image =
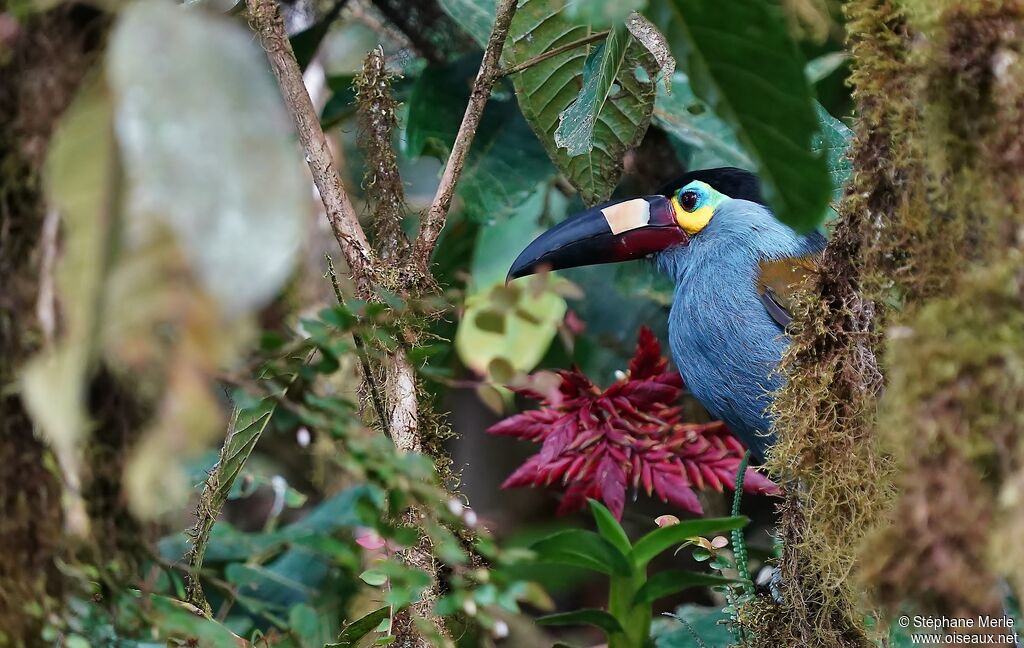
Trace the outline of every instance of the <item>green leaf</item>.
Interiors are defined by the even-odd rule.
[[[844,186],[850,180],[852,173],[852,161],[849,156],[849,149],[854,133],[842,122],[834,117],[820,104],[816,102],[816,111],[821,127],[821,133],[815,137],[813,146],[815,150],[824,152],[832,182],[834,201],[839,201],[842,197]]]
[[[600,110],[593,115],[593,150],[585,155],[572,155],[556,141],[555,133],[559,129],[560,117],[577,99],[586,84],[585,63],[599,45],[593,43],[575,48],[545,60],[511,76],[522,113],[543,144],[549,156],[577,189],[585,203],[594,204],[610,196],[621,174],[622,159],[626,152],[640,142],[649,124],[655,93],[654,81],[659,67],[651,54],[638,43],[630,41],[623,54],[616,44],[609,59],[615,72],[613,86],[595,70],[591,77],[591,91],[600,101],[587,101],[585,95],[578,111],[591,104]],[[512,22],[506,54],[510,64],[520,63],[558,47],[591,36],[595,31],[591,25],[570,19],[560,11],[560,4],[539,0],[526,0],[520,6]],[[589,123],[589,116],[580,123]],[[626,34],[626,42],[633,40]]]
[[[354,648],[360,640],[378,627],[389,616],[390,608],[386,606],[377,609],[367,614],[346,626],[339,635],[336,643],[327,644],[324,648]]]
[[[474,39],[481,48],[485,47],[494,21],[496,9],[496,0],[439,0],[440,7],[468,34]]]
[[[304,603],[292,607],[288,615],[289,628],[293,634],[299,636],[301,648],[322,648],[324,641],[324,621],[313,607]]]
[[[696,587],[706,587],[728,585],[737,582],[736,580],[712,574],[704,574],[682,570],[667,570],[658,572],[649,578],[645,584],[637,591],[633,601],[634,605],[647,605],[660,598],[671,595],[684,590]]]
[[[691,168],[712,168],[722,166],[734,166],[750,170],[755,170],[755,164],[737,138],[731,126],[716,114],[694,94],[689,78],[685,73],[677,72],[673,75],[671,93],[659,86],[654,113],[655,124],[695,150],[687,165]]]
[[[722,166],[733,166],[756,171],[756,166],[747,151],[737,138],[731,126],[717,115],[693,93],[688,77],[678,71],[673,77],[671,94],[659,87],[654,114],[655,123],[672,136],[685,144],[688,150],[688,168],[712,168]],[[852,172],[852,164],[847,154],[853,134],[845,124],[828,113],[820,103],[814,102],[815,109],[820,128],[812,142],[812,150],[824,153],[831,181],[832,201],[838,201],[842,196],[842,191]]]
[[[603,610],[587,608],[565,613],[559,613],[543,616],[537,619],[537,624],[545,626],[584,625],[590,625],[601,629],[607,634],[620,633],[624,630],[618,620],[611,614]]]
[[[510,217],[490,227],[481,228],[471,266],[472,281],[455,339],[455,349],[462,363],[482,375],[487,374],[489,368],[496,359],[504,359],[514,370],[523,372],[531,370],[539,363],[557,335],[557,328],[567,309],[566,301],[548,286],[543,291],[533,291],[526,285],[514,284],[506,288],[504,282],[507,271],[515,257],[541,230],[537,222],[545,206],[547,187],[540,186]],[[509,291],[517,296],[514,310],[502,305],[507,302]],[[502,311],[502,319],[500,328],[492,316]],[[482,313],[491,313],[480,320]]]
[[[137,614],[142,608],[146,610],[145,624],[159,630],[158,636],[153,638],[169,639],[173,638],[182,642],[192,642],[196,645],[212,648],[237,648],[247,643],[220,623],[196,613],[196,609],[183,602],[161,595],[151,595],[135,598],[129,594],[120,599],[120,607],[127,610],[129,614]]]
[[[676,524],[651,531],[636,542],[633,549],[632,557],[635,565],[642,568],[652,559],[664,551],[691,538],[743,527],[749,522],[748,518],[741,516],[723,518],[707,518],[682,521]]]
[[[360,574],[359,579],[369,585],[376,587],[384,585],[388,579],[387,575],[380,571],[379,570],[369,569]]]
[[[720,648],[732,645],[735,639],[726,623],[729,619],[728,615],[718,608],[703,607],[694,605],[686,605],[677,609],[675,613],[667,615],[670,619],[660,619],[655,622],[652,632],[657,648]]]
[[[538,562],[555,563],[581,567],[609,575],[630,575],[631,569],[628,560],[617,548],[598,534],[586,530],[572,529],[555,534],[539,541],[531,547],[537,554]]]
[[[566,16],[576,21],[588,24],[596,28],[605,28],[623,22],[632,12],[643,8],[646,4],[646,0],[617,0],[613,2],[606,0],[569,0],[564,3]]]
[[[830,192],[828,173],[824,158],[812,150],[812,138],[819,128],[814,112],[812,91],[803,71],[804,62],[776,6],[759,0],[735,0],[726,4],[715,0],[652,0],[647,14],[668,36],[678,64],[688,75],[695,91],[721,118],[732,126],[739,140],[755,162],[766,196],[778,219],[800,231],[808,231],[820,224],[825,216]]]
[[[356,112],[356,95],[353,85],[354,75],[334,75],[327,78],[327,86],[333,92],[321,111],[320,119],[322,128],[326,130],[333,128],[338,125]]]
[[[213,469],[217,474],[217,479],[207,482],[213,488],[211,504],[218,512],[229,497],[233,486],[259,439],[266,428],[277,406],[277,398],[271,397],[263,400],[253,407],[242,409],[229,432],[229,437],[226,441],[217,465]]]
[[[584,65],[582,88],[579,95],[559,116],[559,124],[554,133],[555,145],[566,148],[566,153],[572,157],[591,153],[594,148],[594,129],[596,118],[603,110],[618,76],[622,74],[626,59],[626,52],[632,38],[625,25],[621,24],[612,29],[607,38],[590,53]]]
[[[302,598],[312,594],[314,590],[299,579],[302,575],[293,573],[286,574],[278,573],[270,567],[252,564],[232,563],[225,568],[225,579],[229,582],[238,586],[238,591],[241,596],[280,601],[295,596]]]
[[[619,522],[605,506],[596,500],[590,498],[588,502],[598,528],[599,534],[627,557],[632,549],[631,544],[627,535]]]

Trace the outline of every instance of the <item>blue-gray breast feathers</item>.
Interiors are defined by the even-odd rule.
[[[801,235],[776,220],[764,206],[743,200],[727,200],[719,205],[707,226],[693,237],[688,246],[676,246],[658,254],[658,266],[675,280],[676,286],[669,322],[669,334],[673,357],[690,391],[712,415],[722,419],[751,450],[754,458],[759,462],[774,441],[768,409],[772,395],[783,383],[775,369],[789,342],[784,331],[767,310],[757,291],[759,262],[818,255],[826,242],[820,234]]]

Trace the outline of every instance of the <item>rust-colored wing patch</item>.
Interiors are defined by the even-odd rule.
[[[817,271],[819,255],[805,257],[789,258],[773,261],[760,261],[757,285],[757,292],[767,311],[784,330],[792,320],[793,299],[796,292],[804,287],[809,278]]]

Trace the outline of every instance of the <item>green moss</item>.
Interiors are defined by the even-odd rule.
[[[909,599],[938,612],[968,614],[999,613],[997,578],[1008,575],[1020,584],[1024,554],[1017,535],[1021,502],[1013,496],[1022,476],[1024,406],[1024,255],[1015,249],[998,261],[975,268],[964,279],[957,293],[925,303],[890,339],[886,355],[890,381],[880,408],[880,440],[901,466],[897,483],[899,495],[886,526],[872,535],[866,554],[865,579],[877,588],[883,602],[894,605]]]
[[[914,211],[921,193],[906,190],[922,175],[918,152],[912,144],[919,130],[918,110],[908,89],[915,73],[911,65],[911,35],[900,7],[891,1],[861,0],[847,4],[858,122],[852,152],[855,173],[839,210],[841,215],[815,281],[803,295],[794,315],[792,342],[779,370],[787,377],[787,386],[776,395],[773,412],[780,441],[769,458],[770,469],[786,481],[788,493],[782,512],[781,533],[785,548],[781,562],[783,603],[771,614],[762,599],[748,612],[756,645],[861,646],[871,645],[864,619],[871,616],[870,604],[850,580],[857,567],[857,549],[864,532],[878,518],[889,495],[890,462],[878,453],[874,440],[874,410],[882,378],[876,358],[888,300],[904,282],[893,282],[886,270],[897,262],[894,257],[876,252],[879,241],[895,241],[893,222]]]
[[[1005,576],[1021,586],[1020,522],[1024,507],[1017,495],[1022,479],[1020,438],[1024,424],[1024,300],[1021,286],[1020,215],[1024,202],[1024,154],[1019,149],[1022,121],[1024,67],[1020,64],[1024,17],[1020,2],[978,1],[906,2],[918,43],[910,60],[914,95],[922,98],[917,121],[920,130],[907,148],[921,160],[906,193],[910,198],[892,212],[893,220],[866,248],[868,287],[900,297],[888,320],[883,367],[889,380],[878,417],[878,444],[895,467],[886,500],[862,550],[859,577],[881,603],[893,607],[907,604],[937,614],[999,614],[998,578]]]

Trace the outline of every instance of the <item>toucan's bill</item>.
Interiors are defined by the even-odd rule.
[[[556,270],[581,266],[618,262],[644,257],[675,245],[689,243],[689,236],[677,221],[677,208],[669,197],[661,196],[647,196],[603,204],[573,216],[540,235],[516,259],[507,275],[509,280],[533,274],[542,270]]]

